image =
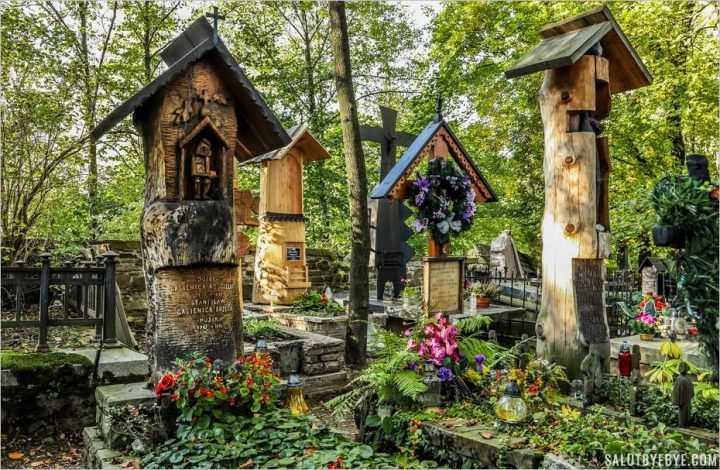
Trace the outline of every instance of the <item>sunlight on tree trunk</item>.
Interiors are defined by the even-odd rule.
[[[343,144],[346,161],[352,238],[352,246],[350,264],[349,321],[346,336],[346,363],[361,366],[366,362],[367,323],[369,304],[368,261],[369,257],[369,228],[367,198],[367,179],[360,137],[356,102],[353,89],[345,6],[343,2],[331,1],[329,5],[331,34],[340,117],[342,125]]]

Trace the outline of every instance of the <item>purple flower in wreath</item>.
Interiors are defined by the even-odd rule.
[[[420,219],[415,219],[413,222],[414,227],[416,231],[417,232],[415,233],[420,232],[426,228],[427,228],[428,223],[428,219],[427,218],[424,218]]]
[[[415,195],[414,202],[417,207],[418,207],[422,206],[425,201],[427,192],[420,191]]]
[[[413,362],[408,364],[407,367],[408,370],[416,371],[418,370],[418,366],[417,362],[413,361]]]
[[[471,188],[467,191],[466,196],[466,201],[469,202],[473,202],[475,199],[475,195],[476,195],[475,191]]]
[[[466,187],[470,186],[471,182],[470,178],[466,176],[463,176],[461,180],[462,185]]]
[[[441,367],[438,372],[438,376],[442,382],[448,382],[452,380],[453,380],[454,376],[451,370],[447,368],[443,367]]]
[[[419,192],[421,192],[425,193],[429,192],[430,186],[430,180],[426,177],[422,177],[416,180],[415,180],[413,184],[418,188]]]
[[[470,220],[474,215],[476,211],[476,206],[474,202],[472,201],[467,202],[467,203],[463,213],[462,217],[464,220],[469,222]]]

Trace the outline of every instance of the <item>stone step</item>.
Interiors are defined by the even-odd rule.
[[[105,469],[110,470],[121,469],[120,465],[112,463],[115,458],[123,456],[121,452],[107,448],[103,439],[97,427],[86,427],[83,431],[84,452],[85,458],[84,464],[87,469]]]
[[[146,413],[156,404],[157,400],[154,391],[147,388],[146,381],[128,384],[120,384],[98,387],[95,393],[97,406],[96,411],[96,419],[97,429],[107,448],[113,450],[124,449],[129,443],[127,439],[113,422],[113,412],[117,412],[130,405],[134,406]]]
[[[102,379],[102,383],[131,383],[146,379],[149,375],[149,367],[148,356],[124,347],[111,348],[105,347],[101,352],[98,367],[98,378]],[[59,352],[80,354],[86,357],[94,363],[96,359],[97,349],[93,347],[88,348],[74,349],[58,349]]]

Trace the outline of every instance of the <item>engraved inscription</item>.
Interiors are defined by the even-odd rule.
[[[240,311],[236,266],[222,267],[168,268],[158,271],[154,285],[157,309],[156,342],[158,346],[157,354],[170,361],[176,357],[182,357],[194,351],[198,351],[216,358],[231,359],[235,353],[235,317]]]
[[[603,259],[576,259],[572,261],[573,265],[574,285],[580,331],[588,344],[603,344],[609,341],[608,330],[604,305],[603,282]]]
[[[426,273],[425,279],[426,301],[430,312],[455,312],[461,310],[461,287],[462,278],[461,274],[462,268],[462,262],[455,260],[444,262],[437,262],[426,263],[425,267]]]

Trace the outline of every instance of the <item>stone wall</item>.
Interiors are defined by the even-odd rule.
[[[109,244],[111,249],[120,255],[117,270],[117,281],[121,291],[123,304],[130,323],[143,323],[147,313],[147,302],[145,288],[145,282],[139,241],[122,241],[113,240],[101,242]],[[319,289],[328,284],[334,291],[348,290],[348,271],[347,260],[341,258],[336,254],[328,250],[307,248],[306,253],[306,259],[308,267],[310,281],[314,287]],[[255,251],[251,249],[250,253],[244,256],[242,262],[243,284],[243,300],[251,299]]]

